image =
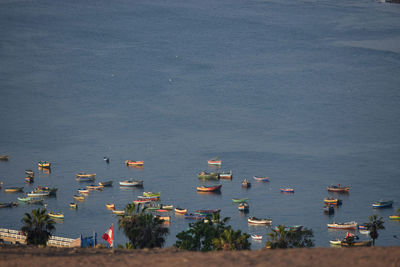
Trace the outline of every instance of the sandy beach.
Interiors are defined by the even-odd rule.
[[[1,247],[0,252],[0,266],[111,266],[137,266],[141,265],[152,266],[234,266],[364,266],[400,266],[400,247],[387,247],[339,249],[333,248],[293,249],[279,250],[269,250],[263,249],[255,251],[223,252],[206,252],[208,253],[180,251],[174,248],[134,250],[90,249],[71,249],[20,247]]]

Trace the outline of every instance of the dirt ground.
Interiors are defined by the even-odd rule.
[[[83,249],[79,248],[68,249],[50,248],[16,247],[6,247],[0,247],[0,266],[115,266],[192,266],[219,266],[223,267],[232,266],[346,266],[386,266],[400,267],[400,247],[351,248],[321,248],[274,250],[267,250],[228,252],[194,252],[180,251],[174,248],[156,249],[150,250],[146,249],[142,250]]]

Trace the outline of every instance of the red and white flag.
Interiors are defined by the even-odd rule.
[[[107,243],[111,246],[109,247],[113,247],[113,225],[111,225],[110,229],[109,229],[103,234],[102,238],[107,241]]]

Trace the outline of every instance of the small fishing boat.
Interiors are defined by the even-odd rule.
[[[0,203],[0,208],[10,208],[18,206],[18,202],[11,202],[7,203]]]
[[[210,165],[215,165],[220,166],[222,163],[222,161],[218,159],[218,157],[213,158],[215,159],[211,159],[206,162]]]
[[[201,171],[197,176],[198,176],[198,179],[209,180],[218,180],[220,179],[219,174],[219,173],[214,172],[210,172],[210,173],[205,171]]]
[[[216,214],[220,213],[221,209],[199,209],[201,210],[196,210],[195,214],[204,215],[209,215]]]
[[[338,229],[349,230],[355,230],[359,227],[358,226],[357,222],[353,221],[350,222],[340,223],[338,223],[334,222],[330,224],[327,224],[328,228]]]
[[[159,212],[169,212],[169,210],[163,209],[157,209],[154,211]]]
[[[131,166],[143,166],[144,162],[143,160],[139,161],[130,160],[126,160],[125,163],[126,165]]]
[[[393,203],[393,201],[391,200],[387,201],[379,201],[375,202],[372,204],[373,208],[385,208],[392,207]]]
[[[247,198],[232,198],[232,202],[235,203],[242,203],[247,201],[249,199]]]
[[[127,180],[121,181],[119,182],[120,186],[131,187],[138,187],[143,186],[143,181],[141,180],[137,180],[129,179],[131,180]]]
[[[91,178],[96,177],[96,173],[91,173],[89,174],[87,173],[82,172],[75,175],[77,176],[75,177],[80,178]]]
[[[253,216],[249,218],[248,219],[248,223],[251,224],[271,224],[272,222],[272,220],[268,219],[260,219]]]
[[[83,195],[74,195],[73,197],[75,200],[84,201],[85,199]]]
[[[56,194],[58,190],[59,189],[55,187],[51,188],[46,186],[46,187],[41,186],[37,186],[34,190],[36,192],[49,192],[49,195],[52,196],[56,195]]]
[[[333,212],[335,211],[333,206],[331,205],[325,205],[323,209],[324,213],[331,214],[335,213]]]
[[[70,208],[75,209],[77,209],[78,205],[77,207],[77,203],[71,203],[69,204]]]
[[[161,193],[161,192],[156,193],[150,192],[143,192],[143,196],[148,197],[160,197]]]
[[[253,178],[257,181],[265,182],[269,182],[269,177],[263,177],[253,176]]]
[[[195,214],[189,213],[191,214],[185,214],[184,217],[185,215],[185,219],[200,220],[204,219],[207,217],[204,215]]]
[[[370,240],[366,241],[356,241],[351,244],[349,244],[346,242],[342,241],[341,244],[342,247],[350,247],[348,246],[355,247],[359,247],[370,246],[372,245],[372,241]]]
[[[389,219],[392,220],[400,220],[400,215],[393,215],[389,216]]]
[[[23,202],[29,202],[31,199],[31,197],[18,197],[18,199],[17,197],[18,201]]]
[[[5,192],[10,193],[23,192],[23,188],[25,187],[8,187],[4,189]]]
[[[251,184],[246,178],[242,181],[241,185],[242,183],[242,187],[247,188],[248,188],[252,185]]]
[[[48,212],[48,215],[53,218],[60,219],[64,219],[64,214],[60,213],[52,212]]]
[[[252,239],[257,240],[262,240],[262,235],[260,235],[252,234],[251,237]]]
[[[149,197],[143,196],[138,196],[137,198],[141,200],[155,201],[159,201],[160,199],[160,197],[158,196]]]
[[[43,168],[47,169],[51,167],[51,163],[47,161],[40,161],[38,162],[38,166],[39,168]]]
[[[197,187],[197,191],[204,192],[211,192],[220,191],[220,190],[222,186],[223,185],[218,185],[214,186],[199,186]]]
[[[27,169],[25,170],[25,174],[27,174],[29,176],[33,177],[34,175],[34,171],[29,169]]]
[[[25,181],[28,183],[33,183],[34,181],[34,177],[30,176],[26,176],[28,177],[25,177]]]
[[[143,199],[137,199],[139,200],[134,200],[133,203],[136,204],[142,204],[149,203],[152,201]]]
[[[29,193],[27,193],[27,196],[30,197],[40,197],[49,196],[50,194],[50,192],[46,191],[32,191]]]
[[[186,214],[187,213],[187,209],[183,209],[178,207],[174,209],[175,213],[182,214]]]
[[[245,202],[241,203],[238,205],[238,210],[241,211],[248,211],[249,209],[249,205]]]
[[[9,159],[9,155],[0,155],[0,160],[7,161]]]
[[[100,185],[96,185],[92,184],[93,185],[88,185],[87,184],[86,189],[91,190],[96,190],[100,191],[98,190],[103,190],[104,187]]]
[[[228,171],[230,172],[223,172],[219,173],[220,180],[221,179],[227,179],[231,180],[233,176],[232,174],[232,170]]]
[[[340,246],[342,242],[341,240],[337,239],[335,240],[331,240],[329,241],[331,245],[336,246]]]
[[[160,209],[168,210],[172,210],[173,209],[173,205],[166,205],[160,204]]]
[[[112,212],[117,215],[122,216],[120,215],[125,215],[125,210],[113,210]]]
[[[327,190],[330,192],[338,192],[345,193],[349,192],[350,188],[350,186],[342,186],[339,184],[337,185],[331,185],[327,187]]]
[[[81,182],[91,182],[95,181],[95,177],[78,177],[74,180]]]
[[[106,208],[110,210],[114,210],[115,208],[115,204],[113,203],[107,203],[106,206]]]
[[[360,230],[362,229],[359,230],[360,234],[366,234],[366,235],[370,234],[370,231],[368,230]]]
[[[171,217],[169,216],[164,216],[154,215],[154,218],[158,218],[158,219],[163,221],[170,222],[171,221]]]
[[[294,193],[294,189],[290,188],[280,188],[280,191],[284,193]]]
[[[160,208],[160,206],[158,205],[154,206],[146,206],[146,210],[151,211],[159,210]]]
[[[330,197],[328,198],[324,198],[324,204],[330,205],[334,205],[337,206],[342,204],[342,200],[340,199]]]
[[[80,194],[89,194],[90,190],[89,192],[89,189],[79,189],[76,191]]]
[[[99,182],[99,185],[105,187],[107,187],[112,186],[113,182],[114,181],[106,181],[102,182]]]

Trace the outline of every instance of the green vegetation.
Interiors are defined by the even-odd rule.
[[[370,222],[366,223],[366,227],[370,232],[370,236],[372,239],[373,240],[372,243],[373,247],[375,244],[375,239],[377,239],[379,235],[377,230],[381,230],[385,229],[384,224],[383,218],[381,217],[379,218],[378,219],[376,214],[369,216],[369,221]]]
[[[165,242],[165,236],[169,233],[169,229],[162,226],[163,221],[156,217],[151,214],[145,213],[145,208],[142,209],[134,204],[128,204],[125,209],[126,215],[122,216],[119,220],[119,228],[123,230],[124,234],[126,235],[130,242],[131,246],[126,244],[125,247],[130,248],[136,249],[149,248],[162,247]]]
[[[239,250],[250,249],[251,243],[248,241],[249,235],[240,231],[241,230],[234,231],[231,227],[226,225],[227,221],[231,218],[227,217],[222,220],[219,219],[219,215],[214,215],[212,219],[209,216],[206,221],[202,220],[195,223],[190,223],[187,231],[183,231],[177,234],[177,239],[175,246],[181,249],[195,251],[229,250]]]
[[[55,229],[55,223],[46,213],[46,209],[42,209],[38,208],[31,211],[31,214],[25,212],[23,219],[21,220],[24,224],[21,230],[26,236],[27,238],[26,240],[28,245],[32,245],[39,246],[39,245],[46,246],[47,242],[51,236],[51,232]]]
[[[277,248],[306,248],[313,247],[314,243],[312,239],[313,235],[313,230],[305,228],[301,230],[293,231],[287,228],[283,225],[279,225],[277,231],[273,231],[268,234],[269,240],[266,244],[266,247],[274,249]]]

